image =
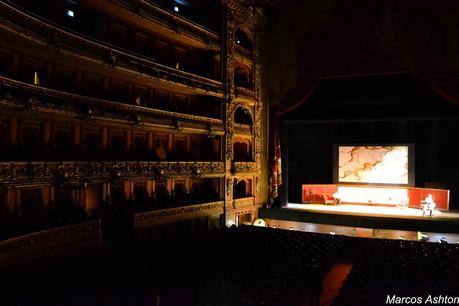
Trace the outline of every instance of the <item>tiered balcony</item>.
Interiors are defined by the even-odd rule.
[[[152,23],[155,25],[159,25],[168,30],[186,38],[193,40],[211,49],[220,50],[220,38],[218,34],[182,16],[174,14],[151,1],[137,1],[136,5],[133,5],[132,1],[122,0],[111,0],[109,1],[98,1],[101,3],[96,3],[96,1],[90,1],[89,5],[98,5],[102,8],[107,8],[107,3],[110,5],[115,5],[122,9],[127,10]]]
[[[68,93],[51,89],[41,87],[9,79],[4,77],[0,77],[0,105],[13,110],[33,114],[43,111],[52,112],[64,116],[71,114],[72,117],[89,120],[115,120],[119,122],[146,127],[156,127],[160,126],[173,130],[179,128],[184,131],[189,131],[207,133],[210,131],[216,135],[223,135],[223,124],[221,120],[211,118],[173,112],[132,105]]]
[[[198,93],[222,97],[223,93],[223,87],[221,82],[210,79],[169,67],[153,61],[147,58],[85,36],[81,34],[73,33],[58,26],[48,21],[43,21],[4,2],[0,2],[0,11],[2,15],[0,26],[4,30],[44,46],[49,46],[57,50],[73,54],[79,57],[89,57],[94,60],[99,64],[107,65],[127,71],[133,74],[162,81],[172,86],[178,86],[192,91]]]
[[[152,177],[165,176],[169,177],[180,176],[219,177],[224,177],[224,162],[20,162],[16,163],[12,162],[10,163],[0,163],[0,186],[11,186],[35,183],[36,184],[49,184],[57,182],[79,182],[92,179],[107,180],[118,178],[132,179],[145,178],[151,179]]]

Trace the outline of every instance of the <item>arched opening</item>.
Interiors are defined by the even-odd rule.
[[[248,125],[252,125],[253,124],[252,117],[249,110],[247,108],[243,107],[237,107],[234,114],[234,122],[240,124]]]
[[[235,41],[236,45],[248,50],[252,50],[252,43],[250,39],[243,29],[237,29],[235,33]]]

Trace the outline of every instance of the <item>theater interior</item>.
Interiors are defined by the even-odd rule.
[[[0,0],[0,305],[81,306],[103,305],[112,306],[333,306],[435,304],[459,304],[459,167],[456,142],[459,126],[459,2],[452,0],[319,0]]]

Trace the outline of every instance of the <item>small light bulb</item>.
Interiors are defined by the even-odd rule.
[[[67,10],[66,12],[67,16],[72,17],[72,18],[76,16],[75,15],[74,11],[70,10]]]
[[[173,10],[176,12],[179,12],[179,7],[178,6],[174,6]]]

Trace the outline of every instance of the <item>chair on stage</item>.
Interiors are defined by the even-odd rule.
[[[323,198],[324,200],[324,204],[327,205],[330,203],[331,204],[335,205],[340,201],[337,201],[337,199],[328,193],[322,193]]]

